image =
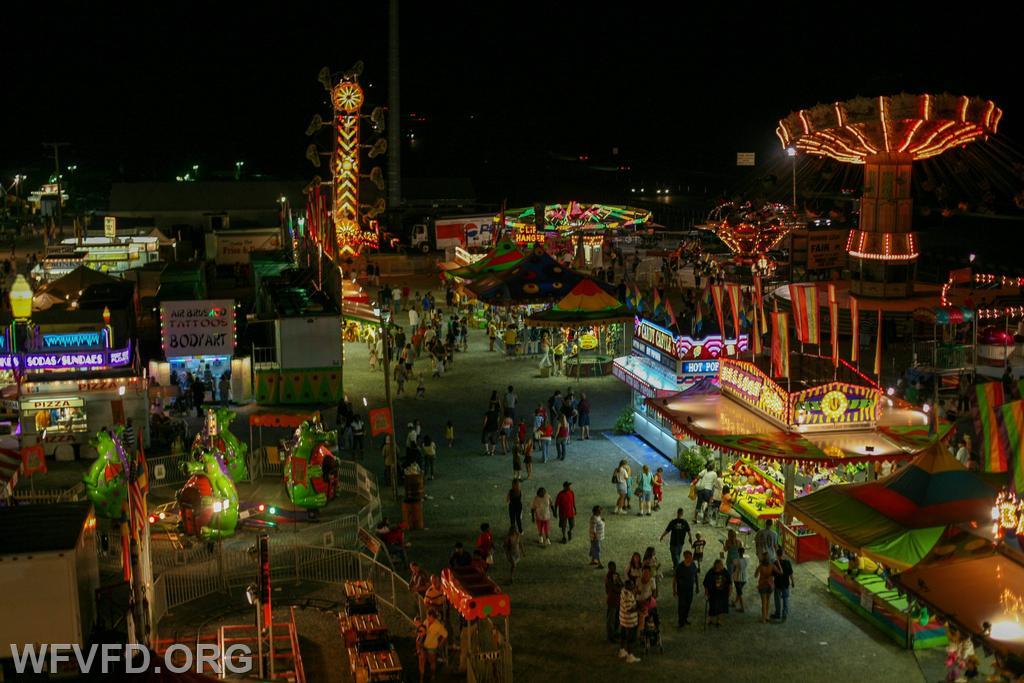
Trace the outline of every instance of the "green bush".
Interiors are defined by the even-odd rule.
[[[614,432],[618,434],[632,434],[634,431],[634,412],[631,406],[627,406],[620,415],[614,426]]]
[[[710,448],[700,444],[690,447],[683,447],[673,462],[685,478],[692,479],[704,468],[706,464],[714,456],[714,451]]]

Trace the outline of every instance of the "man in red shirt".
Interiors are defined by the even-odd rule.
[[[562,542],[563,544],[572,539],[572,534],[574,527],[576,512],[574,491],[571,489],[572,483],[566,480],[563,484],[563,488],[557,495],[554,502],[555,507],[558,513],[559,523],[559,527],[562,533]]]

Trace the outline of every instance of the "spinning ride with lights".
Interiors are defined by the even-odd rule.
[[[904,297],[912,294],[915,266],[919,253],[916,235],[912,229],[911,173],[913,162],[937,156],[950,149],[996,133],[1003,111],[990,100],[959,95],[905,94],[855,99],[793,112],[780,121],[776,132],[783,146],[814,155],[829,157],[841,162],[866,165],[858,229],[851,230],[847,245],[852,271],[851,292],[856,295],[879,297]]]
[[[714,232],[726,245],[734,255],[734,262],[740,265],[755,265],[787,235],[797,226],[796,214],[791,208],[783,204],[770,203],[756,208],[749,202],[742,204],[727,202],[716,207],[708,217],[707,223],[699,228]]]
[[[588,236],[600,241],[606,232],[642,225],[650,220],[652,214],[646,210],[623,206],[582,203],[570,200],[567,204],[552,204],[544,206],[542,221],[538,218],[536,206],[505,211],[505,227],[518,244],[542,243],[548,235],[559,237],[583,236],[585,241]]]

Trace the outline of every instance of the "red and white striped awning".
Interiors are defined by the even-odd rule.
[[[17,483],[22,461],[20,454],[16,451],[4,448],[0,448],[0,495],[10,495],[13,491]]]

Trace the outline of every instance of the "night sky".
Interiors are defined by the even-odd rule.
[[[855,96],[930,90],[991,97],[1005,110],[1003,130],[1011,144],[1024,111],[1019,85],[1021,4],[959,4],[947,12],[936,2],[899,10],[899,4],[757,3],[754,11],[736,3],[618,3],[606,9],[592,2],[445,3],[405,2],[402,17],[402,112],[425,118],[410,127],[417,141],[402,152],[405,175],[470,176],[486,199],[558,193],[558,183],[615,187],[645,183],[683,186],[731,181],[737,151],[756,151],[762,165],[783,161],[774,130],[777,119],[796,108]],[[171,179],[199,163],[201,179],[230,174],[235,160],[245,160],[248,173],[288,178],[308,177],[314,171],[303,159],[306,125],[326,96],[315,75],[324,64],[339,72],[362,58],[369,104],[386,104],[387,2],[274,3],[272,7],[224,3],[164,3],[166,10],[135,2],[120,12],[96,11],[96,3],[6,7],[2,41],[5,104],[0,109],[0,173],[40,172],[51,164],[39,143],[54,139],[72,143],[62,155],[84,175],[111,180]]]

